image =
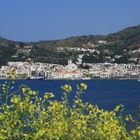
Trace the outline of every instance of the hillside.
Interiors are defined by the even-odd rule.
[[[5,38],[0,37],[0,65],[6,64],[7,61],[21,61],[30,60],[42,62],[55,63],[66,64],[68,59],[72,58],[74,62],[78,58],[79,54],[83,54],[84,55],[82,59],[84,63],[85,62],[95,63],[100,62],[131,63],[129,62],[139,63],[140,59],[140,25],[137,26],[129,27],[116,33],[114,33],[104,36],[106,35],[88,35],[72,37],[60,40],[51,40],[35,42],[25,43],[27,42],[17,42],[5,39]],[[80,48],[87,50],[88,51],[81,51]],[[94,53],[90,51],[88,50],[94,50]],[[73,50],[71,49],[69,48],[73,48]]]
[[[8,40],[4,38],[0,37],[0,66],[3,65],[4,65],[8,62],[6,61],[9,61],[11,57],[11,55],[15,53],[15,42],[13,41]]]
[[[133,47],[137,42],[140,46],[140,25],[132,27],[130,27],[116,33],[110,34],[106,36],[100,35],[88,35],[72,37],[60,40],[46,41],[41,41],[36,43],[42,46],[54,46],[59,47],[57,46],[62,47],[60,46],[65,47],[82,47],[82,45],[87,43],[90,42],[96,44],[97,44],[99,40],[106,40],[108,42],[118,43],[120,42],[128,46],[128,45],[132,45]]]

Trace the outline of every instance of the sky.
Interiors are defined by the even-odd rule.
[[[0,36],[13,40],[18,41],[29,41],[50,40],[61,39],[73,36],[87,35],[91,34],[95,35],[96,34],[107,34],[119,31],[126,27],[138,25],[140,24],[140,0],[0,0]]]

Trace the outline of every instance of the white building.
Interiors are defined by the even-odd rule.
[[[78,68],[76,64],[72,63],[72,62],[71,58],[68,62],[68,65],[64,67],[67,69],[70,70],[77,70]]]

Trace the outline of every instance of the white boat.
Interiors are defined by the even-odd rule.
[[[90,80],[92,78],[88,77],[84,77],[84,78],[81,79],[83,80]]]

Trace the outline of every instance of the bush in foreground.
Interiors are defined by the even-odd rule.
[[[43,98],[40,97],[38,92],[32,90],[26,86],[20,86],[18,90],[14,92],[10,93],[12,81],[11,83],[10,81],[4,84],[1,84],[0,117],[0,140],[23,140],[21,139],[30,140],[42,140],[51,139],[55,140],[59,139],[66,140],[85,140],[83,139],[90,140],[127,140],[140,139],[140,124],[135,129],[130,132],[127,131],[122,115],[117,115],[123,109],[122,105],[117,106],[114,110],[108,111],[101,109],[94,105],[87,103],[83,102],[80,97],[83,91],[87,89],[87,85],[83,83],[77,85],[77,91],[76,96],[71,107],[68,104],[68,97],[73,88],[69,85],[62,86],[64,94],[61,101],[55,100],[53,99],[55,94],[51,93],[45,93]],[[126,120],[133,120],[129,114],[126,118]]]

